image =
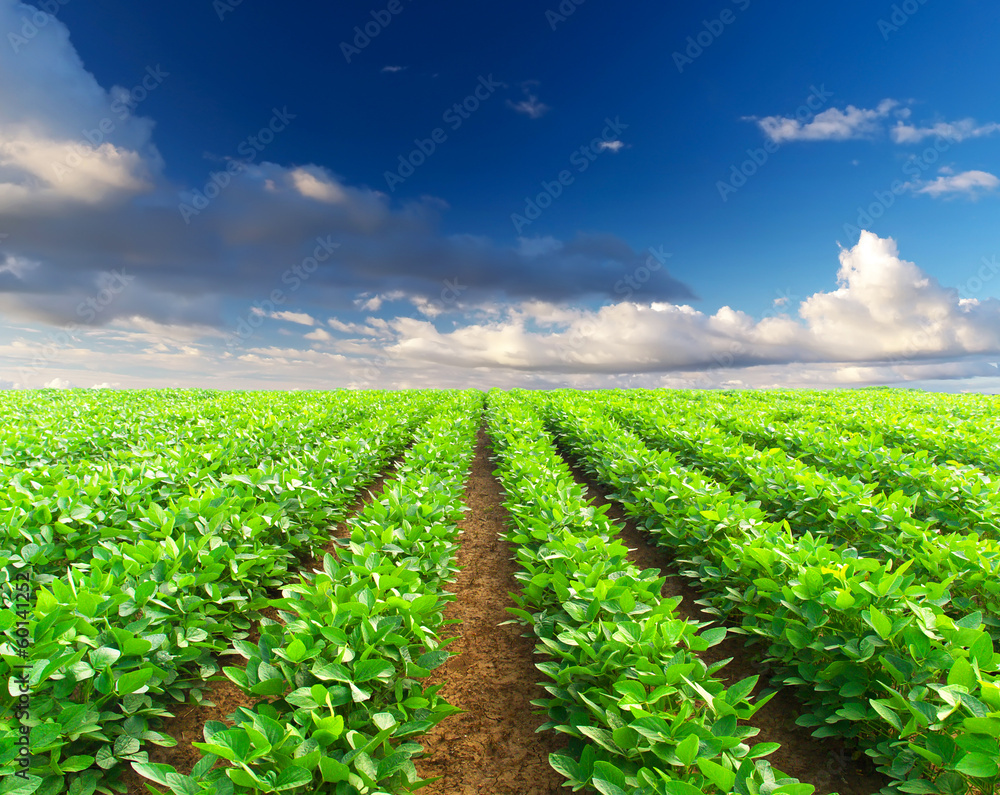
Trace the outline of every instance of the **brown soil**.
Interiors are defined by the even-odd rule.
[[[509,517],[502,505],[502,490],[492,474],[487,435],[480,429],[474,462],[463,502],[471,509],[460,524],[459,574],[455,583],[456,600],[446,607],[446,619],[460,619],[460,637],[448,648],[459,653],[434,672],[430,684],[445,683],[440,694],[465,712],[446,719],[421,740],[428,755],[416,762],[421,778],[443,777],[420,791],[429,795],[553,795],[562,791],[563,778],[548,764],[548,754],[560,751],[563,745],[555,732],[535,733],[545,716],[535,715],[529,701],[547,696],[538,683],[545,678],[535,667],[534,637],[522,637],[520,625],[499,625],[511,617],[505,610],[507,592],[520,590],[513,574],[518,568],[508,544],[499,538]]]
[[[823,740],[812,737],[808,730],[796,725],[795,718],[802,713],[802,706],[787,688],[782,690],[747,722],[761,731],[749,743],[778,742],[781,747],[766,759],[777,769],[817,788],[815,795],[872,795],[888,784],[888,780],[876,772],[867,757],[853,752],[834,740]],[[605,488],[571,461],[564,451],[564,455],[578,482],[585,486],[594,504],[609,506],[608,517],[622,528],[619,537],[630,549],[629,559],[641,569],[656,568],[667,580],[662,590],[663,596],[681,596],[683,600],[677,610],[678,615],[688,620],[706,622],[713,621],[714,617],[703,612],[695,602],[701,596],[682,577],[674,573],[669,551],[656,545],[625,513],[620,503],[609,499]],[[767,683],[768,672],[754,648],[746,649],[744,636],[730,633],[723,642],[699,654],[707,664],[732,657],[732,661],[715,674],[729,686],[750,676],[761,675],[753,697],[758,698],[772,690]]]
[[[144,749],[148,751],[150,763],[170,764],[182,774],[189,775],[192,768],[203,756],[191,743],[204,741],[203,730],[207,721],[220,721],[229,725],[234,724],[228,717],[240,706],[251,707],[255,702],[247,698],[235,684],[226,678],[209,681],[203,689],[203,698],[212,704],[192,705],[178,705],[173,709],[174,717],[165,719],[158,731],[177,740],[177,745],[169,748],[147,744]],[[321,569],[325,553],[337,555],[338,546],[335,540],[350,537],[346,519],[331,530],[331,539],[320,551],[300,564],[299,571]],[[360,512],[366,504],[381,494],[386,480],[393,476],[396,460],[388,470],[379,475],[351,506],[347,515],[353,516]],[[148,780],[128,768],[123,769],[122,780],[127,787],[127,795],[149,795],[145,785]],[[220,666],[245,667],[246,660],[240,655],[227,655],[219,660]],[[260,625],[253,622],[246,640],[256,644],[260,638]],[[281,621],[278,611],[271,606],[261,610],[261,615],[272,620]],[[281,594],[277,589],[271,596],[276,599]]]

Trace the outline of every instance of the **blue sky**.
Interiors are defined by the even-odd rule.
[[[1000,9],[965,0],[783,5],[752,0],[635,7],[590,0],[541,3],[302,2],[291,7],[254,0],[188,3],[52,0],[34,5],[0,2],[0,295],[0,383],[7,385],[281,387],[489,385],[842,386],[883,383],[997,391],[994,362],[1000,353],[998,229],[1000,106],[990,78],[1000,71]]]

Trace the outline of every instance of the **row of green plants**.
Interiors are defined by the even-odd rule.
[[[818,736],[840,736],[864,751],[893,782],[882,791],[887,794],[992,792],[1000,783],[1000,685],[1000,657],[978,611],[956,619],[948,614],[950,598],[946,585],[923,582],[912,574],[912,562],[884,561],[860,554],[856,548],[807,532],[794,535],[786,522],[773,522],[760,506],[685,465],[669,452],[652,450],[634,434],[602,413],[596,401],[564,393],[533,397],[563,445],[616,494],[628,512],[661,544],[672,551],[682,573],[703,589],[710,609],[734,622],[749,641],[763,644],[762,659],[772,667],[774,684],[793,686],[805,708],[798,722]]]
[[[997,400],[995,396],[945,395],[905,390],[840,390],[803,396],[797,392],[786,392],[783,399],[776,400],[771,391],[760,393],[758,400],[764,403],[778,402],[790,417],[822,422],[832,415],[838,428],[867,437],[877,446],[901,448],[908,451],[927,451],[936,463],[947,465],[952,460],[976,467],[992,475],[1000,474],[1000,426],[997,422]],[[718,396],[708,395],[705,403],[713,403]]]
[[[974,532],[993,539],[1000,537],[1000,496],[997,479],[972,466],[957,463],[937,464],[927,450],[909,450],[877,444],[869,436],[837,430],[838,415],[833,409],[823,413],[823,420],[786,420],[777,418],[766,405],[754,407],[743,401],[732,403],[720,402],[699,415],[716,422],[727,431],[761,449],[779,448],[804,462],[835,475],[844,475],[874,484],[884,494],[899,492],[914,498],[915,515],[932,520],[943,528],[964,532]]]
[[[834,411],[840,414],[860,413],[885,419],[918,418],[926,423],[945,428],[968,428],[974,424],[994,434],[999,429],[996,422],[998,399],[996,395],[976,393],[951,394],[910,389],[875,387],[856,389],[821,390],[786,389],[673,392],[678,395],[684,394],[699,402],[716,403],[720,400],[777,407],[801,417],[813,410]]]
[[[538,650],[548,659],[537,666],[548,678],[548,698],[533,702],[546,710],[549,719],[539,730],[554,729],[569,737],[567,751],[550,756],[551,763],[575,790],[590,786],[604,795],[709,795],[713,793],[809,795],[815,788],[773,770],[764,758],[778,748],[774,743],[748,743],[759,731],[748,722],[768,699],[749,702],[758,677],[751,677],[727,688],[716,674],[728,660],[708,666],[696,654],[723,640],[727,631],[684,620],[675,613],[679,599],[660,598],[664,579],[654,570],[639,571],[627,558],[628,551],[604,512],[590,503],[557,452],[540,419],[520,401],[494,390],[488,397],[487,424],[497,457],[499,476],[514,525],[506,537],[515,546],[522,592],[511,595],[517,606],[509,610],[537,636]]]
[[[275,447],[266,460],[252,458],[232,447],[232,455],[201,445],[182,446],[148,454],[124,449],[118,463],[85,459],[13,474],[0,492],[0,514],[6,531],[0,542],[16,566],[31,566],[36,582],[47,584],[70,564],[83,566],[102,541],[159,540],[169,535],[206,534],[244,538],[265,533],[292,550],[312,544],[328,525],[339,521],[361,485],[404,449],[416,424],[431,413],[438,398],[429,396],[386,404],[377,398],[371,405],[375,420],[343,428],[338,417],[330,428],[325,412],[289,419],[292,447]],[[391,410],[400,418],[395,422],[377,418]]]
[[[20,501],[7,510],[20,512],[0,552],[1,578],[29,570],[35,585],[35,609],[27,632],[32,640],[30,673],[32,774],[41,795],[71,791],[75,795],[122,790],[117,778],[123,765],[147,760],[146,743],[173,745],[175,741],[154,731],[158,721],[182,705],[201,702],[206,680],[218,672],[218,657],[249,632],[252,621],[268,603],[267,592],[284,584],[298,561],[329,541],[329,526],[344,518],[357,495],[412,438],[412,430],[446,396],[429,396],[414,402],[396,424],[378,418],[330,443],[311,460],[308,473],[296,469],[294,457],[285,473],[264,462],[254,471],[238,460],[228,472],[225,460],[212,469],[221,485],[199,492],[182,481],[173,481],[170,492],[121,493],[132,484],[125,474],[113,484],[85,484],[124,501],[126,506],[113,514],[98,508],[85,516],[47,493],[13,488]],[[0,625],[6,636],[0,647],[0,673],[7,679],[19,666],[18,648],[11,611],[3,611]],[[0,719],[0,772],[14,772],[18,722],[8,709]]]
[[[249,704],[234,711],[232,727],[216,721],[205,724],[204,741],[194,744],[204,755],[189,777],[164,764],[132,763],[138,773],[178,795],[232,795],[236,793],[329,793],[333,795],[390,795],[415,790],[429,782],[419,779],[413,760],[423,749],[414,739],[457,710],[437,695],[441,685],[424,688],[420,682],[448,658],[443,608],[454,596],[445,589],[457,571],[454,564],[463,494],[482,406],[482,394],[464,393],[422,427],[393,480],[388,481],[382,495],[349,521],[350,538],[345,548],[324,558],[322,571],[304,573],[269,604],[278,608],[281,621],[263,621],[259,643],[237,642],[232,650],[246,658],[245,666],[226,666],[223,673],[243,691]]]
[[[228,451],[227,458],[245,451],[247,460],[259,455],[267,456],[271,447],[288,445],[293,439],[296,424],[332,425],[331,420],[361,412],[373,394],[346,391],[286,393],[276,400],[274,392],[212,392],[201,390],[150,390],[122,392],[110,390],[46,390],[28,392],[0,392],[0,406],[7,421],[0,431],[0,471],[6,472],[6,467],[32,468],[76,461],[120,461],[129,455],[142,455],[209,444]],[[400,397],[399,393],[379,393],[377,399],[385,402]]]
[[[918,497],[897,492],[885,495],[872,483],[828,473],[808,465],[777,448],[758,449],[694,413],[652,401],[621,401],[611,394],[598,399],[614,416],[657,450],[667,450],[684,465],[696,467],[758,502],[772,521],[787,521],[797,534],[807,530],[834,543],[846,543],[871,556],[887,560],[912,561],[912,571],[923,579],[944,583],[951,589],[952,601],[949,611],[958,616],[981,609],[985,625],[1000,639],[1000,542],[970,533],[944,532],[933,522],[914,516]]]

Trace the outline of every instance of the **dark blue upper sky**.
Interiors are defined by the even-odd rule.
[[[606,116],[626,123],[623,151],[603,154],[527,232],[568,238],[578,230],[612,232],[640,249],[660,244],[673,254],[673,274],[690,283],[710,307],[730,303],[758,313],[783,289],[802,296],[829,284],[836,240],[851,246],[842,226],[856,223],[857,207],[901,177],[902,158],[924,147],[900,151],[887,139],[792,144],[775,153],[742,189],[723,202],[716,185],[765,138],[747,116],[791,115],[817,86],[833,93],[827,106],[871,108],[887,97],[913,101],[913,118],[922,121],[1000,118],[1000,98],[989,87],[1000,72],[1000,6],[965,0],[928,0],[897,30],[879,29],[880,18],[891,24],[893,3],[847,2],[790,4],[773,2],[618,3],[586,0],[562,21],[546,15],[558,2],[401,2],[402,10],[349,64],[339,46],[388,4],[355,1],[283,3],[245,0],[228,11],[209,2],[74,0],[59,11],[85,64],[102,85],[128,85],[157,63],[171,76],[139,109],[156,122],[155,140],[168,165],[167,174],[187,184],[201,184],[212,166],[205,154],[224,157],[269,119],[272,107],[287,107],[298,118],[262,155],[281,164],[320,164],[352,184],[387,190],[384,174],[442,123],[442,113],[473,91],[480,76],[490,75],[509,86],[496,92],[393,194],[399,200],[429,194],[447,201],[443,230],[514,239],[510,216],[568,165],[571,154],[602,131]],[[924,197],[904,197],[869,229],[899,239],[929,272],[945,280],[995,249],[996,200],[943,202]],[[958,170],[997,168],[996,138],[962,143]],[[676,65],[674,55],[727,10],[735,17],[693,62]],[[506,101],[521,101],[524,81],[550,110],[538,120],[511,111]],[[404,72],[382,72],[385,66],[405,66]]]

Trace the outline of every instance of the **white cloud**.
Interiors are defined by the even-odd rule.
[[[923,127],[919,127],[901,122],[891,129],[892,139],[897,143],[902,144],[919,143],[928,137],[941,137],[950,141],[960,142],[969,139],[990,136],[1000,131],[1000,124],[996,123],[978,124],[970,118],[954,122],[942,122]]]
[[[290,175],[295,187],[302,196],[329,203],[338,203],[345,202],[348,196],[343,187],[336,182],[323,170],[316,167],[298,168],[291,171]]]
[[[711,316],[684,305],[621,303],[594,310],[574,310],[535,303],[510,309],[495,322],[468,324],[445,334],[429,322],[405,317],[390,321],[397,341],[387,349],[396,357],[465,369],[494,368],[541,373],[635,373],[719,368],[721,363],[738,368],[794,363],[868,363],[889,360],[916,363],[923,359],[987,355],[1000,350],[1000,304],[995,299],[963,304],[955,292],[941,287],[912,263],[899,259],[895,242],[864,232],[855,248],[842,251],[837,291],[814,294],[799,305],[797,319],[784,314],[759,320],[726,306]]]
[[[72,388],[71,381],[57,377],[44,384],[44,388],[59,389],[67,389]]]
[[[316,319],[307,313],[302,312],[280,311],[270,312],[268,316],[273,319],[294,323],[311,327],[317,325]]]
[[[0,348],[0,358],[12,362],[18,382],[30,386],[100,380],[125,387],[182,385],[231,388],[326,388],[333,386],[450,387],[454,386],[601,387],[641,386],[684,387],[816,387],[911,383],[954,390],[960,388],[1000,391],[995,363],[1000,352],[1000,300],[960,298],[957,291],[943,287],[913,263],[900,259],[895,242],[864,231],[855,247],[841,251],[836,290],[815,293],[784,313],[759,319],[727,306],[710,315],[683,304],[625,302],[590,310],[547,301],[527,301],[502,307],[480,320],[467,319],[445,332],[428,320],[410,317],[368,318],[363,325],[329,318],[327,327],[354,338],[334,340],[322,327],[304,336],[309,341],[330,343],[328,350],[263,345],[234,353],[222,352],[211,341],[160,343],[143,347],[145,331],[121,339],[116,332],[91,332],[56,349],[42,341],[17,340]],[[977,269],[976,277],[985,281],[1000,273],[1000,265],[995,261]],[[41,354],[47,359],[44,370],[32,370],[29,364]]]
[[[777,116],[770,116],[762,118],[748,117],[748,120],[755,120],[766,136],[776,143],[784,143],[792,141],[812,141],[833,140],[837,141],[870,137],[879,131],[881,122],[899,104],[896,100],[884,99],[875,109],[862,109],[849,104],[845,110],[830,108],[817,114],[808,123],[796,118]]]
[[[601,141],[598,145],[599,150],[608,150],[616,153],[622,149],[625,145],[622,141],[618,140],[612,141]]]
[[[397,301],[405,297],[405,293],[399,290],[395,290],[380,294],[363,293],[352,302],[359,310],[369,312],[375,312],[379,310],[385,302]]]
[[[526,115],[532,119],[536,119],[540,118],[551,109],[549,106],[539,100],[538,96],[530,89],[534,85],[538,85],[537,81],[527,81],[521,85],[524,95],[524,99],[516,103],[507,99],[507,105],[517,112]]]
[[[123,89],[116,87],[106,92],[84,66],[70,43],[68,31],[60,20],[49,15],[47,22],[28,43],[0,48],[0,73],[13,77],[0,82],[0,210],[58,206],[69,203],[91,205],[150,191],[162,168],[162,161],[151,141],[153,124],[122,103]],[[7,0],[0,1],[0,31],[21,31],[29,6]],[[161,81],[170,77],[156,69]],[[136,81],[147,76],[139,73]]]
[[[397,66],[387,65],[382,68],[380,72],[387,73],[397,73],[405,70],[409,68],[408,66]]]
[[[929,195],[933,197],[953,197],[961,195],[971,198],[977,198],[982,194],[996,190],[1000,185],[1000,178],[990,173],[978,170],[971,170],[956,174],[951,174],[946,171],[945,175],[938,177],[932,181],[914,188],[915,192]]]

